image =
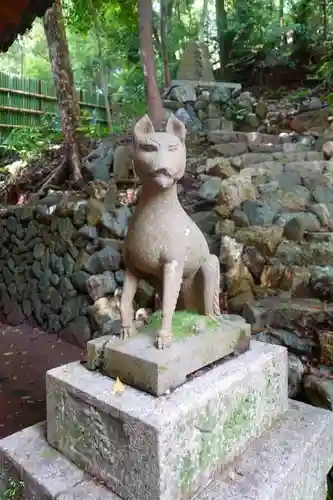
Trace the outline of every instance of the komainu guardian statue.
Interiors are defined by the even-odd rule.
[[[134,128],[133,141],[133,154],[135,170],[142,184],[142,188],[134,215],[130,222],[124,244],[125,278],[120,308],[122,323],[121,337],[127,338],[135,334],[133,302],[139,280],[144,279],[152,284],[162,297],[162,324],[156,335],[155,345],[160,350],[172,345],[172,320],[180,295],[186,310],[216,318],[220,316],[219,299],[220,273],[218,258],[210,253],[207,242],[202,232],[184,210],[179,201],[177,191],[177,182],[184,176],[186,160],[185,138],[186,134],[185,126],[172,114],[168,121],[165,132],[155,132],[150,118],[146,115],[138,121]]]

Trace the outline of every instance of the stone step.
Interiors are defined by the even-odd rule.
[[[0,441],[0,499],[8,498],[30,500],[120,500],[117,496],[100,484],[96,483],[90,476],[76,466],[48,444],[46,437],[46,423],[40,423],[18,432]]]
[[[190,84],[196,87],[207,88],[215,87],[224,88],[228,88],[238,90],[242,89],[241,88],[241,84],[233,82],[221,82],[213,81],[193,80],[172,80],[171,85],[171,86],[175,86],[186,85]]]
[[[245,304],[242,314],[246,321],[251,324],[253,334],[266,330],[268,326],[275,328],[280,328],[292,331],[298,331],[305,328],[310,332],[316,332],[325,329],[331,318],[333,313],[333,304],[321,302],[319,299],[309,299],[282,297],[266,297],[257,301],[253,304]],[[306,337],[311,338],[314,336],[309,335]]]
[[[333,459],[333,413],[303,404],[290,401],[289,409],[273,427],[249,446],[247,450],[203,491],[195,499],[197,500],[326,500],[327,487],[326,476]],[[24,500],[122,500],[118,496],[91,478],[48,444],[45,435],[45,424],[41,423],[23,430],[0,441],[0,498],[4,498],[4,489],[19,491]]]
[[[306,404],[290,401],[289,410],[280,421],[262,436],[253,442],[243,455],[237,460],[216,480],[211,483],[200,496],[200,500],[270,500],[326,500],[327,490],[327,475],[333,462],[333,413],[326,410],[318,409]]]
[[[178,500],[192,496],[198,489],[208,483],[213,473],[233,460],[243,452],[251,441],[259,436],[287,411],[287,353],[286,348],[253,342],[249,351],[236,358],[232,358],[197,376],[169,394],[158,398],[126,385],[122,393],[114,393],[114,380],[98,373],[89,371],[79,363],[72,363],[48,372],[46,380],[47,398],[47,434],[49,443],[80,467],[105,484],[125,500]]]
[[[292,164],[296,162],[305,162],[307,167],[310,168],[310,163],[317,162],[321,162],[324,160],[322,154],[317,152],[312,151],[300,152],[274,152],[270,153],[262,151],[263,152],[256,152],[252,151],[254,152],[249,152],[239,155],[239,166],[242,167],[248,166],[269,161],[278,161],[284,164]],[[322,164],[323,166],[327,164],[327,162],[323,163],[320,163],[318,167]],[[233,163],[232,157],[228,160]]]

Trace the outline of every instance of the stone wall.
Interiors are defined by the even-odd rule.
[[[224,281],[222,288],[226,292],[228,311],[241,314],[252,324],[252,331],[258,340],[289,347],[289,382],[290,396],[299,396],[304,391],[310,402],[333,409],[333,383],[330,376],[333,358],[333,161],[326,160],[322,150],[312,150],[310,137],[283,137],[222,131],[206,134],[211,146],[206,148],[206,157],[189,160],[189,166],[203,183],[197,192],[203,202],[210,203],[214,210],[200,211],[195,217],[207,235],[212,247],[218,249]]]
[[[212,84],[210,87],[204,87],[193,82],[187,82],[189,83],[173,86],[164,95],[163,103],[165,108],[175,113],[178,118],[185,123],[188,128],[198,130],[216,130],[220,129],[227,130],[233,130],[235,124],[243,129],[252,130],[256,130],[261,124],[265,118],[267,113],[267,107],[265,103],[257,101],[249,92],[243,92],[234,89],[226,83],[224,86]]]
[[[205,85],[194,81],[175,84],[165,91],[163,95],[163,103],[167,113],[173,112],[190,130],[201,131],[212,131],[219,130],[230,131],[234,129],[244,131],[258,131],[262,133],[276,133],[282,123],[288,129],[286,118],[297,114],[321,109],[323,105],[319,98],[313,97],[303,102],[298,103],[290,102],[283,102],[279,105],[275,102],[265,102],[261,99],[256,97],[248,91],[243,91],[232,86],[237,84],[220,83]]]
[[[215,143],[209,150],[210,156],[204,165],[198,167],[201,172],[200,177],[203,183],[198,193],[203,200],[216,200],[215,213],[215,233],[221,237],[220,260],[223,267],[229,274],[233,269],[232,282],[228,289],[229,305],[236,312],[241,312],[243,304],[263,296],[286,292],[291,296],[332,301],[333,297],[331,288],[333,257],[333,190],[333,163],[324,159],[322,152],[311,150],[301,142],[283,144],[278,137],[256,136],[257,142],[250,144],[251,135],[242,133],[221,133],[207,135]]]
[[[107,212],[102,202],[92,198],[88,200],[70,200],[56,205],[50,196],[35,206],[10,207],[2,212],[0,218],[0,306],[10,324],[16,325],[26,321],[32,322],[49,332],[59,334],[62,338],[82,345],[94,335],[119,331],[119,314],[116,306],[118,300],[114,293],[118,286],[122,286],[124,273],[122,266],[120,248],[131,212],[131,208],[123,206]]]

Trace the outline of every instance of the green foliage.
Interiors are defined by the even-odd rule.
[[[229,114],[228,119],[229,119],[237,124],[241,124],[245,120],[249,113],[248,109],[238,107],[238,105],[234,103],[234,104],[229,105],[228,110]]]
[[[138,14],[138,0],[116,0],[112,2],[104,0],[62,0],[67,30],[67,36],[75,81],[77,85],[86,88],[90,85],[93,89],[101,88],[100,68],[95,28],[92,18],[91,5],[98,17],[100,25],[99,35],[107,72],[107,78],[112,99],[116,104],[124,103],[125,109],[121,111],[122,117],[128,113],[131,101],[135,113],[144,107],[141,101],[145,100],[144,81],[140,60]],[[5,68],[14,73],[44,79],[51,79],[51,73],[48,51],[41,21],[36,21],[31,32],[22,38],[21,42],[15,42],[3,61],[0,62],[0,70]],[[187,40],[196,38],[198,30],[199,9],[194,4],[193,0],[170,0],[170,11],[173,16],[169,19],[167,32],[170,72],[174,78],[178,65],[177,52],[182,49]],[[162,62],[160,57],[159,12],[158,7],[154,11],[154,31],[156,35],[154,39],[157,59],[157,80],[162,83]],[[113,122],[120,122],[117,115],[113,117]],[[24,55],[22,64],[22,50]]]
[[[331,92],[321,98],[323,100],[321,101],[326,101],[328,105],[328,106],[332,106],[333,104],[333,92]]]
[[[36,78],[49,80],[52,76],[47,45],[45,36],[43,26],[40,20],[36,20],[31,31],[27,33],[24,37],[21,37],[14,43],[6,54],[1,54],[0,63],[0,71]]]
[[[41,154],[42,151],[51,146],[60,142],[62,137],[57,118],[51,115],[47,115],[43,120],[41,127],[23,128],[19,128],[13,129],[10,133],[4,140],[2,144],[2,148],[9,152],[17,152],[23,160],[28,160]]]
[[[80,81],[86,77],[96,85],[100,85],[98,50],[96,35],[96,27],[92,21],[94,15],[98,17],[98,34],[103,50],[103,57],[107,66],[109,84],[114,88],[113,77],[114,72],[125,71],[131,67],[133,60],[136,65],[140,65],[139,48],[138,13],[136,0],[125,0],[111,3],[105,0],[92,0],[91,4],[88,0],[65,0],[64,7],[68,30],[68,39],[73,62],[76,81]],[[86,50],[82,52],[82,41],[84,37]],[[90,11],[93,6],[93,12]]]
[[[91,115],[88,111],[85,110],[81,112],[79,128],[77,130],[87,137],[95,139],[106,137],[109,133],[108,127],[104,124],[97,122],[93,122]]]
[[[59,144],[62,140],[62,135],[59,116],[53,115],[46,115],[43,119],[41,127],[25,128],[16,128],[5,138],[0,146],[6,151],[18,153],[23,160],[29,160],[38,156],[44,151],[54,145]],[[101,123],[93,119],[92,114],[83,109],[80,116],[80,122],[77,131],[86,137],[98,139],[107,136],[109,133],[108,128],[105,123]],[[121,125],[128,124],[128,115],[126,114],[117,122]],[[122,130],[119,125],[118,129]]]
[[[10,152],[18,152],[23,159],[29,159],[29,157],[34,156],[44,143],[44,138],[39,128],[18,128],[13,130],[3,142],[2,146],[6,150]]]
[[[288,96],[290,100],[294,101],[307,99],[309,96],[309,91],[306,89],[302,89],[292,92],[288,92]]]
[[[7,488],[4,493],[4,500],[19,500],[19,499],[21,495],[24,484],[20,481],[18,482],[11,478],[9,478]]]
[[[333,60],[327,60],[320,65],[316,72],[316,75],[320,78],[324,80],[331,79],[333,75]]]
[[[62,140],[62,135],[59,116],[55,115],[46,115],[43,119],[41,127],[21,128],[17,128],[13,129],[0,145],[0,148],[6,152],[18,153],[21,158],[27,161],[39,156],[42,152],[54,145],[59,144]],[[89,111],[83,110],[80,116],[80,122],[77,131],[86,137],[97,139],[107,136],[109,132],[108,128],[104,122],[102,123],[94,119]],[[119,114],[115,123],[114,131],[119,131],[124,130],[128,124],[130,119],[130,112],[125,107],[122,113]]]
[[[324,27],[323,3],[313,0],[229,0],[208,0],[205,33],[213,61],[218,61],[222,31],[224,44],[224,69],[230,79],[236,79],[238,67],[240,74],[256,61],[260,61],[261,66],[266,67],[279,63],[291,68],[298,64],[298,59],[291,56],[299,50],[306,57],[321,46],[325,56],[320,62],[316,75],[323,80],[331,81],[333,74],[333,43],[330,39],[333,25],[333,0],[325,0],[326,12],[326,23]],[[101,50],[112,104],[112,119],[115,132],[120,130],[146,111],[144,79],[140,61],[138,16],[138,0],[62,0],[71,60],[76,84],[83,88],[102,89],[101,66]],[[48,50],[42,23],[39,19],[34,25],[30,33],[20,38],[0,60],[0,69],[43,79],[51,79],[51,73]],[[167,25],[167,48],[169,60],[169,73],[175,78],[179,62],[179,56],[187,41],[198,37],[203,0],[164,0],[168,14]],[[158,85],[163,82],[163,62],[161,58],[160,2],[153,1],[153,27]],[[104,126],[91,122],[90,118],[83,116],[79,128],[84,134],[94,137],[103,135],[107,132]],[[30,133],[36,135],[36,144],[44,145],[49,139],[49,133],[43,127]],[[225,18],[216,20],[216,7],[219,2],[224,4]],[[244,118],[243,113],[236,109],[234,119],[241,122]],[[21,136],[26,152],[30,141],[21,132]],[[294,36],[293,42],[285,43],[290,31]],[[20,135],[17,131],[11,139],[14,145]]]

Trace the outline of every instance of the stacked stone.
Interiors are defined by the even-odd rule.
[[[236,83],[220,82],[215,82],[213,67],[210,61],[209,50],[205,43],[193,40],[188,42],[181,56],[176,80],[171,87],[162,94],[167,117],[170,112],[175,112],[176,116],[184,122],[188,129],[201,130],[233,130],[234,125],[237,130],[251,131],[256,130],[262,132],[275,133],[287,116],[317,110],[325,111],[325,104],[317,97],[295,96],[282,99],[280,103],[273,101],[265,102],[261,99],[256,99],[249,91],[241,92],[241,85]]]
[[[229,292],[230,306],[238,312],[243,303],[262,295],[262,289],[286,290],[296,297],[300,292],[300,279],[308,293],[322,299],[330,297],[330,291],[317,284],[319,278],[333,262],[332,230],[333,204],[332,186],[333,180],[333,167],[330,161],[324,160],[321,152],[304,148],[303,143],[284,143],[276,136],[228,132],[207,135],[213,144],[208,151],[208,158],[195,167],[198,176],[203,183],[197,195],[203,200],[216,202],[214,216],[210,211],[195,215],[196,220],[201,219],[205,230],[205,217],[215,221],[215,238],[221,238],[220,260],[223,267],[232,268],[242,262],[249,272],[245,280],[249,283],[246,289],[242,288],[243,299],[231,300],[240,295],[235,279]],[[212,234],[207,236],[212,239]]]
[[[190,128],[194,127],[209,131],[216,130],[232,130],[234,124],[240,129],[249,131],[256,130],[264,123],[267,112],[267,105],[262,101],[258,101],[252,96],[250,92],[242,92],[238,89],[233,88],[226,83],[224,86],[213,85],[209,87],[193,82],[187,82],[173,87],[164,94],[164,106],[168,112],[173,111],[177,117],[183,121]]]
[[[77,342],[82,345],[97,331],[101,334],[110,333],[116,328],[119,317],[116,300],[113,295],[117,287],[122,285],[124,272],[121,268],[120,240],[125,236],[128,220],[132,213],[129,207],[124,206],[107,212],[102,202],[92,199],[54,205],[40,204],[36,206],[10,207],[1,214],[0,226],[1,254],[0,267],[0,305],[6,315],[7,321],[13,325],[33,320],[42,328],[53,333],[57,333],[66,340]]]
[[[230,132],[215,132],[207,135],[212,145],[208,150],[206,159],[198,159],[189,166],[203,183],[198,192],[200,198],[214,205],[214,211],[203,211],[195,214],[194,218],[204,231],[211,246],[219,256],[225,280],[222,286],[227,294],[229,312],[240,313],[251,323],[259,339],[268,342],[287,346],[290,350],[290,395],[296,396],[304,387],[309,398],[315,403],[320,392],[329,407],[333,409],[333,383],[321,375],[307,374],[301,360],[317,358],[323,365],[332,366],[333,358],[332,314],[333,280],[333,162],[324,159],[323,153],[306,147],[300,138],[299,142],[292,143],[276,136]]]

